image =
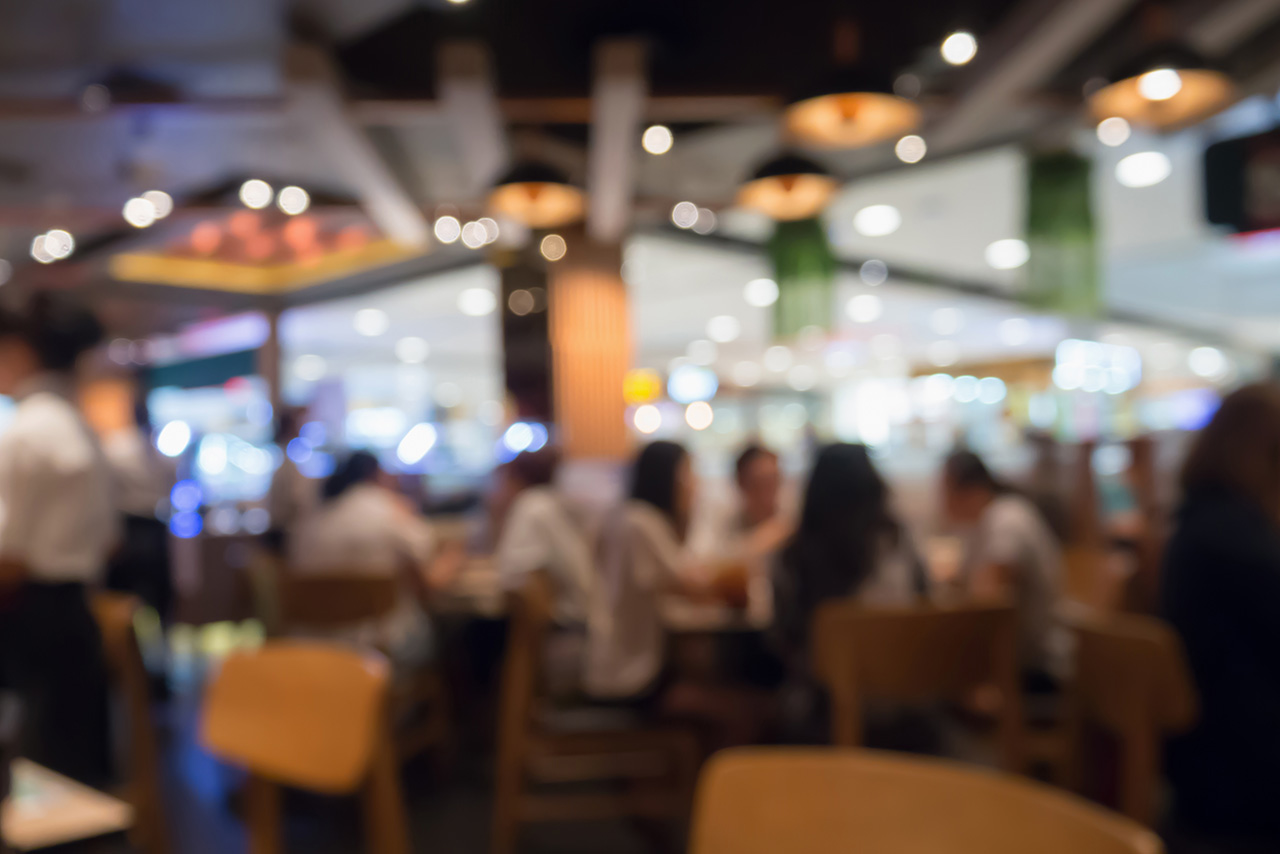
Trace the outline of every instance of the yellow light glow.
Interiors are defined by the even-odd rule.
[[[786,130],[798,139],[808,144],[830,148],[852,148],[865,146],[910,133],[917,128],[921,120],[921,109],[909,100],[895,95],[870,92],[856,92],[825,95],[797,102],[788,108],[784,118]]]
[[[787,221],[806,219],[815,216],[824,209],[838,187],[836,180],[830,176],[811,174],[800,174],[768,177],[754,180],[743,185],[738,194],[738,204],[762,212],[776,220]]]
[[[637,405],[650,403],[658,399],[662,392],[662,379],[655,371],[648,369],[633,369],[625,375],[623,386],[624,399],[627,405]]]
[[[499,186],[490,194],[489,205],[494,211],[536,229],[561,227],[581,219],[585,209],[585,198],[580,190],[568,184],[536,182],[523,182]]]
[[[1162,99],[1153,99],[1144,93],[1164,95],[1172,89],[1171,80],[1157,76],[1156,83],[1165,80],[1164,88],[1151,82],[1149,75],[1173,69],[1159,69],[1115,82],[1098,90],[1089,97],[1089,107],[1098,121],[1118,117],[1127,121],[1130,125],[1157,130],[1168,130],[1187,126],[1206,118],[1229,104],[1235,96],[1235,86],[1227,75],[1212,69],[1185,68],[1175,71],[1179,84],[1177,91]]]

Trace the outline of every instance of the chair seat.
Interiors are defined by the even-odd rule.
[[[586,703],[576,703],[572,705],[546,705],[535,712],[533,722],[535,727],[545,733],[596,732],[611,732],[643,729],[646,724],[645,717],[635,710],[621,707]]]

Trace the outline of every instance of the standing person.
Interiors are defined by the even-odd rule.
[[[134,423],[102,438],[103,452],[113,478],[116,506],[124,520],[124,536],[122,545],[112,557],[107,574],[107,587],[134,593],[155,610],[163,623],[168,623],[174,592],[170,566],[168,528],[156,515],[156,507],[167,498],[174,481],[174,470],[156,449],[152,440],[150,419],[143,391],[139,391],[134,410]]]
[[[1196,728],[1170,745],[1167,768],[1174,792],[1173,816],[1179,832],[1214,840],[1202,850],[1254,852],[1280,851],[1280,776],[1280,628],[1280,388],[1270,383],[1244,387],[1229,395],[1191,447],[1181,474],[1183,498],[1163,563],[1161,610],[1183,640],[1200,695],[1201,715]]]
[[[294,527],[319,504],[320,497],[316,482],[306,477],[287,453],[289,443],[298,438],[305,416],[305,411],[298,406],[282,411],[277,427],[275,442],[283,453],[281,464],[274,473],[268,491],[268,509],[272,526],[268,534],[268,543],[276,552],[287,553],[286,540]]]
[[[1061,595],[1061,548],[1043,517],[1030,500],[1010,490],[993,476],[981,458],[970,451],[956,451],[945,461],[942,480],[944,511],[949,520],[968,529],[968,540],[961,568],[961,578],[970,593],[979,598],[1004,597],[1015,603],[1018,611],[1020,659],[1024,689],[1033,694],[1056,693],[1069,668],[1069,636],[1054,614]]]
[[[24,756],[91,785],[106,782],[110,773],[106,678],[100,634],[87,602],[88,590],[100,581],[120,532],[112,502],[110,476],[97,441],[71,400],[72,373],[79,356],[99,342],[103,329],[89,312],[36,297],[23,314],[0,313],[0,392],[17,400],[14,419],[0,441],[0,678],[19,695],[24,707]]]
[[[495,552],[495,562],[506,587],[520,586],[526,574],[540,570],[548,570],[556,591],[555,614],[561,625],[580,625],[585,622],[592,569],[590,552],[584,532],[554,485],[560,455],[555,450],[546,448],[535,452],[523,452],[501,469],[500,475],[506,482],[503,488],[512,497],[504,517]]]

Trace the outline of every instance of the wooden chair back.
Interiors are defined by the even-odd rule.
[[[519,775],[541,684],[543,655],[552,619],[553,588],[546,572],[531,573],[524,586],[508,595],[509,626],[500,693],[498,748],[499,777],[508,774]]]
[[[388,719],[389,665],[383,657],[321,642],[273,641],[257,651],[230,656],[206,690],[201,741],[211,753],[247,768],[253,773],[249,809],[252,854],[274,854],[280,850],[279,799],[278,784],[329,794],[350,794],[363,787],[369,848],[374,854],[407,854],[407,831]]]
[[[1018,777],[943,761],[855,750],[752,748],[720,752],[704,767],[696,800],[690,854],[825,854],[840,851],[910,854],[941,851],[950,854],[1159,854],[1163,849],[1159,838],[1141,826],[1061,791]]]
[[[1074,730],[1078,736],[1084,723],[1095,725],[1117,738],[1120,750],[1119,808],[1126,816],[1149,825],[1154,823],[1161,768],[1160,757],[1165,734],[1188,730],[1198,716],[1198,701],[1182,644],[1172,629],[1158,619],[1129,615],[1107,615],[1075,609],[1064,616],[1075,637],[1075,676],[1071,687]]]
[[[98,592],[91,598],[91,607],[102,637],[104,656],[110,678],[127,718],[128,748],[127,799],[134,808],[136,820],[131,836],[135,846],[148,854],[160,854],[170,850],[159,777],[159,757],[155,731],[151,717],[151,702],[148,677],[134,631],[134,618],[140,604],[135,596],[113,592]]]
[[[282,630],[287,632],[298,628],[319,629],[336,629],[385,616],[395,607],[398,595],[398,583],[396,578],[351,574],[339,574],[319,576],[298,576],[288,572],[280,573],[278,584],[278,610]]]
[[[818,609],[814,622],[812,650],[815,674],[830,692],[833,743],[843,746],[859,746],[863,740],[862,705],[866,698],[880,698],[904,702],[966,699],[976,687],[993,685],[1001,690],[1000,736],[1003,761],[1010,770],[1018,769],[1021,757],[1022,710],[1016,652],[1016,616],[1013,607],[1002,605],[972,605],[949,607],[925,605],[890,608],[869,608],[852,599],[829,602]]]

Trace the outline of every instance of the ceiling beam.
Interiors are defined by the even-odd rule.
[[[1209,56],[1221,56],[1268,24],[1280,14],[1280,0],[1236,0],[1236,2],[1219,2],[1212,5],[1212,9],[1197,20],[1187,30],[1188,37],[1195,47]]]
[[[1009,46],[983,69],[948,116],[928,137],[931,147],[937,151],[969,145],[981,138],[1001,113],[1018,107],[1024,97],[1033,92],[1095,40],[1134,4],[1137,0],[1057,0],[1051,3],[1040,0],[1026,0],[988,41],[997,46],[1003,44]]]
[[[429,243],[430,226],[424,214],[386,163],[372,142],[350,114],[334,82],[336,78],[327,58],[314,49],[295,47],[290,54],[290,108],[298,125],[305,130],[306,138],[320,148],[333,171],[348,182],[366,212],[383,234],[400,245],[423,250]]]
[[[611,243],[621,240],[629,225],[635,185],[637,145],[648,92],[646,45],[641,41],[620,39],[602,42],[595,48],[587,185],[589,197],[587,232],[596,241]]]
[[[467,173],[468,194],[475,198],[481,196],[508,164],[510,156],[503,117],[498,104],[491,59],[488,50],[481,42],[459,41],[442,44],[438,54],[438,86],[439,106],[452,127],[456,143]]]

